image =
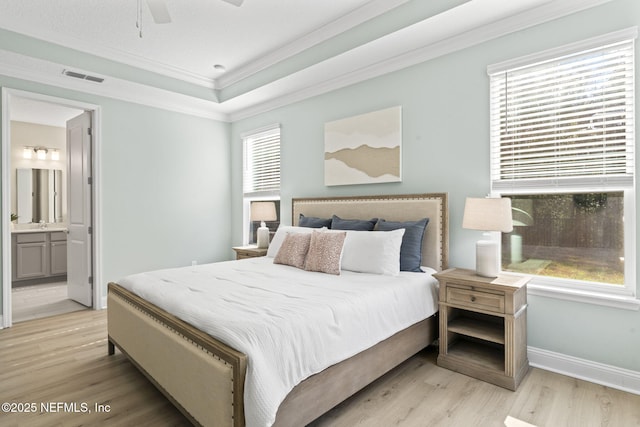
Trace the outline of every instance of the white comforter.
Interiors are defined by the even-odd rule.
[[[340,276],[310,272],[272,263],[272,258],[265,257],[142,273],[129,276],[119,282],[124,287],[248,356],[248,366],[245,387],[245,415],[247,427],[272,426],[279,405],[294,386],[306,378],[356,354],[407,327],[432,315],[437,309],[436,280],[431,276],[432,270],[422,273],[403,272],[395,277],[343,271]]]

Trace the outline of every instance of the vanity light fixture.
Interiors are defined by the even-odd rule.
[[[47,149],[42,147],[39,147],[35,149],[36,151],[37,159],[42,160],[46,160],[47,156]]]
[[[25,146],[23,149],[23,159],[30,159],[34,158],[34,152],[38,160],[47,160],[47,155],[50,151],[50,159],[56,161],[60,161],[60,154],[59,150],[55,149],[48,149],[50,148],[40,146],[36,147],[31,147]]]

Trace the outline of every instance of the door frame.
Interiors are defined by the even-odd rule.
[[[98,310],[106,307],[106,300],[104,296],[104,286],[102,278],[102,257],[101,248],[102,236],[101,197],[102,193],[101,188],[102,183],[101,174],[101,106],[88,103],[5,87],[2,87],[2,128],[1,143],[2,169],[1,173],[2,181],[1,190],[2,210],[0,230],[2,231],[2,312],[0,318],[0,328],[12,326],[11,283],[11,239],[10,216],[11,194],[10,181],[10,133],[10,119],[9,115],[12,97],[24,98],[66,106],[92,112],[93,125],[92,140],[91,165],[93,173],[92,178],[92,245],[93,255],[92,259],[93,281],[93,309]]]

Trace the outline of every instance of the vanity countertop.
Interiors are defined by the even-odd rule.
[[[68,228],[59,226],[49,226],[45,228],[15,228],[11,230],[12,234],[38,233],[47,232],[66,232]]]

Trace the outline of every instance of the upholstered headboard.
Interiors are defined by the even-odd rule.
[[[322,198],[292,198],[292,217],[293,225],[298,225],[299,215],[324,218],[330,218],[334,214],[346,219],[363,219],[380,218],[389,221],[405,221],[418,220],[426,217],[430,219],[423,238],[422,265],[427,266],[439,271],[448,268],[448,202],[446,193],[434,193],[430,194],[400,195],[366,196]]]

